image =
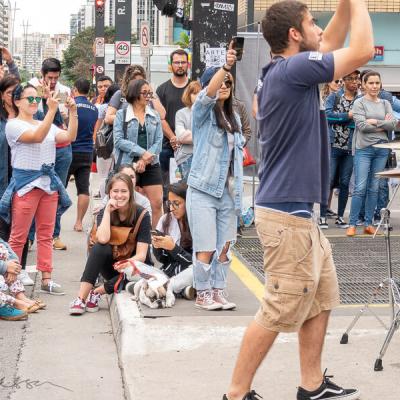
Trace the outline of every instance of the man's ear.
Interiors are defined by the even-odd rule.
[[[296,29],[292,27],[292,28],[289,29],[288,34],[288,38],[289,44],[292,42],[299,43],[300,41],[303,37],[301,33]]]

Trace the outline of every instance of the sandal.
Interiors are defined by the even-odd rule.
[[[34,302],[35,300],[35,304],[39,306],[39,309],[45,309],[47,306],[46,302],[45,304],[41,299],[35,299]]]
[[[36,304],[36,303],[26,308],[25,311],[29,314],[37,312],[40,308],[38,304]]]

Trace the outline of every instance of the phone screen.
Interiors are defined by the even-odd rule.
[[[233,49],[236,50],[237,54],[236,55],[237,61],[239,61],[241,60],[243,55],[244,41],[245,38],[243,37],[234,36],[232,39],[233,43]]]
[[[162,236],[162,237],[166,235],[162,232],[158,230],[151,230],[151,235],[154,236]]]
[[[66,92],[59,92],[57,96],[59,98],[59,102],[62,104],[66,103],[68,95]]]
[[[3,59],[2,50],[4,48],[0,47],[0,65],[4,64],[3,63]]]

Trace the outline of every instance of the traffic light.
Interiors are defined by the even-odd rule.
[[[104,13],[104,10],[105,0],[95,0],[95,9],[96,17],[103,17]]]
[[[174,16],[177,10],[177,0],[153,0],[154,5],[160,10],[162,15],[165,15],[170,17]]]

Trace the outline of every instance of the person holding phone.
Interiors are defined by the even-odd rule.
[[[6,137],[11,150],[12,178],[0,202],[0,215],[7,224],[11,221],[11,231],[9,244],[20,260],[22,251],[27,239],[30,226],[34,217],[36,221],[36,233],[38,238],[37,261],[37,268],[42,274],[41,291],[49,294],[60,295],[65,294],[60,286],[52,280],[52,250],[53,234],[58,200],[60,197],[60,207],[64,211],[72,204],[60,179],[54,171],[54,165],[56,154],[56,143],[70,142],[75,140],[77,132],[77,116],[76,105],[73,99],[69,98],[66,105],[70,112],[71,119],[68,130],[61,130],[56,126],[52,124],[58,106],[58,102],[53,93],[47,100],[49,110],[43,121],[38,121],[33,118],[41,101],[34,86],[28,84],[24,86],[19,85],[15,88],[12,95],[14,107],[17,111],[17,117],[7,122],[6,129]]]
[[[194,285],[197,295],[195,306],[206,310],[229,309],[235,308],[236,304],[228,300],[225,290],[227,283],[227,275],[231,262],[230,247],[236,241],[237,223],[237,213],[241,212],[243,175],[243,146],[245,141],[242,134],[240,120],[233,108],[233,95],[232,90],[233,78],[230,72],[236,61],[236,52],[233,48],[233,43],[230,43],[225,64],[220,68],[209,68],[202,75],[200,81],[203,88],[192,107],[192,130],[194,149],[191,169],[189,174],[187,200],[188,219],[193,240],[194,259],[193,264]]]
[[[186,210],[186,202],[187,186],[183,181],[169,185],[168,190],[168,212],[162,216],[157,225],[157,229],[152,231],[152,237],[153,253],[157,260],[162,263],[161,270],[170,278],[173,292],[189,300],[193,300],[195,296],[195,292],[193,288],[192,241]]]

